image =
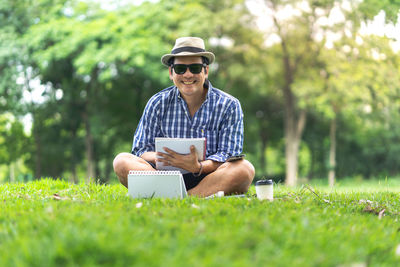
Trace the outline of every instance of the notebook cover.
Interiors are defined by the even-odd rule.
[[[178,153],[183,154],[190,154],[190,145],[194,145],[198,154],[198,159],[201,161],[205,160],[206,152],[206,137],[200,138],[173,138],[155,137],[155,148],[156,152],[161,152],[165,153],[163,147],[166,147]],[[177,170],[184,174],[189,173],[188,171],[172,166],[165,166],[160,162],[156,162],[156,166],[157,170]]]
[[[182,175],[179,171],[130,171],[128,175],[128,194],[134,198],[183,198],[187,196],[187,193],[184,181]]]

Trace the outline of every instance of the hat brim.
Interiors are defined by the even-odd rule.
[[[198,56],[202,56],[206,57],[209,61],[209,64],[213,63],[215,59],[215,55],[213,53],[209,52],[200,52],[196,53],[190,52],[180,52],[182,53],[174,54],[167,54],[163,56],[162,55],[161,61],[163,65],[168,66],[168,61],[173,57],[181,57]]]

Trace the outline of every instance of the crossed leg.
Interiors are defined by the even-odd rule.
[[[128,187],[127,177],[129,173],[130,170],[142,171],[147,170],[155,170],[147,161],[130,153],[119,153],[115,158],[113,162],[114,171],[122,185],[126,187]]]
[[[245,193],[249,188],[253,180],[255,173],[254,167],[249,161],[245,160],[238,160],[231,162],[226,162],[221,165],[213,172],[204,177],[199,184],[195,187],[188,191],[188,194],[197,196],[204,197],[217,193],[219,191],[223,191],[227,195],[232,194]]]
[[[204,177],[202,181],[195,187],[188,191],[189,195],[204,197],[211,195],[219,191],[224,191],[225,194],[243,193],[247,191],[254,177],[255,173],[253,165],[248,160],[239,160],[232,162],[226,162],[221,165],[213,172]],[[155,170],[146,160],[128,153],[120,153],[115,158],[113,162],[114,170],[120,181],[127,188],[127,177],[130,170]]]

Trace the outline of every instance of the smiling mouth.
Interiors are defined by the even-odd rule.
[[[190,85],[196,83],[193,81],[189,81],[191,82],[185,81],[182,82],[186,85]]]

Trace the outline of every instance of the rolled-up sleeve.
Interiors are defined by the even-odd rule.
[[[231,156],[238,155],[242,153],[243,147],[244,129],[243,120],[243,112],[239,101],[237,99],[231,103],[224,117],[222,122],[221,127],[218,133],[218,146],[217,153],[208,156],[207,159],[208,159],[220,162],[224,162]]]
[[[134,135],[132,149],[131,153],[137,156],[141,156],[145,152],[155,151],[155,138],[157,131],[159,127],[159,110],[158,105],[159,107],[159,102],[157,98],[153,97],[147,103],[142,116],[140,120]]]

